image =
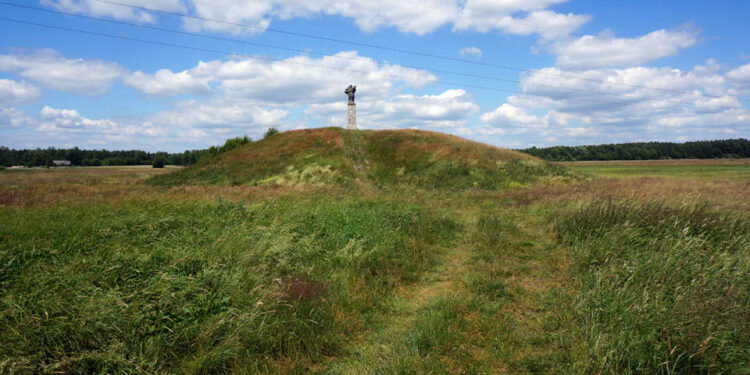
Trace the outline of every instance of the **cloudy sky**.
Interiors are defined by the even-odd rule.
[[[258,139],[268,127],[287,129],[346,125],[346,85],[357,84],[358,125],[365,129],[416,128],[450,133],[504,147],[517,147],[644,141],[678,141],[750,137],[750,27],[747,22],[750,2],[742,0],[585,1],[577,0],[383,0],[379,1],[287,0],[1,0],[0,5],[0,145],[14,148],[67,147],[180,151],[222,143],[227,138],[244,135]]]

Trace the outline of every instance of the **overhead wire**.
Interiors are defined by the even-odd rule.
[[[139,24],[116,20],[107,19],[36,7],[0,1],[0,5],[4,5],[61,15],[69,16],[122,25],[178,34],[232,42],[290,51],[313,54],[327,57],[370,62],[374,60],[369,58],[329,55],[317,52],[268,44],[203,34]],[[535,94],[527,91],[507,90],[469,84],[430,80],[423,80],[430,83],[438,83],[462,87],[469,87],[503,92],[522,95],[527,95],[560,99],[568,99],[572,98],[583,101],[622,105],[645,105],[635,103],[594,100],[588,99],[582,96],[569,97],[559,96],[550,93],[542,94]],[[524,83],[523,81],[456,72],[422,67],[398,64],[403,67],[441,73],[505,82]],[[599,94],[611,96],[615,96],[616,94],[591,90],[586,90],[536,83],[527,83],[527,85],[570,91],[582,92],[588,94]],[[238,54],[224,51],[203,49],[201,51],[225,54]],[[412,77],[392,75],[388,77],[409,80],[416,80]],[[735,106],[716,105],[713,107],[736,108]],[[65,29],[69,31],[77,31],[92,34],[92,32],[81,30]],[[642,100],[655,99],[650,98],[639,97],[634,99]],[[136,41],[153,43],[153,41],[137,40]],[[170,46],[184,48],[174,44],[169,44]],[[250,57],[261,59],[256,54]],[[93,33],[100,36],[107,36],[100,33]],[[30,23],[39,26],[45,26],[40,24]],[[274,61],[282,61],[278,59],[270,59]],[[342,68],[332,68],[340,71]],[[354,71],[360,73],[366,73],[363,71]],[[378,61],[383,64],[389,63]],[[270,58],[262,58],[267,60]]]
[[[46,28],[116,39],[197,51],[224,55],[246,57],[244,58],[266,61],[282,62],[288,64],[306,66],[341,72],[350,72],[364,74],[370,74],[405,81],[420,81],[429,84],[440,84],[462,88],[466,87],[513,94],[534,96],[562,100],[570,99],[576,101],[583,101],[593,103],[628,106],[645,107],[658,110],[671,108],[667,106],[655,106],[642,103],[615,102],[568,96],[559,96],[548,94],[536,94],[514,90],[509,90],[500,88],[438,80],[420,78],[400,75],[380,73],[366,70],[343,69],[339,67],[332,67],[319,64],[305,63],[298,61],[246,54],[179,44],[105,33],[27,21],[0,16],[0,21],[12,22]]]
[[[176,34],[229,42],[300,53],[327,57],[344,60],[369,62],[376,61],[382,64],[394,65],[385,61],[363,57],[354,57],[328,54],[306,49],[293,48],[264,43],[204,34],[135,23],[85,15],[38,7],[0,1],[0,5],[10,6],[24,9],[97,21],[120,25]],[[500,82],[532,85],[532,86],[569,91],[581,92],[588,96],[593,94],[615,96],[618,94],[588,89],[582,89],[538,83],[529,83],[517,79],[501,78],[490,76],[439,69],[407,64],[398,64],[398,66],[413,69],[428,71],[432,73],[439,73],[471,78],[490,80]]]
[[[504,64],[491,63],[465,59],[419,51],[409,50],[370,43],[352,41],[344,39],[286,30],[259,25],[229,21],[186,13],[153,8],[144,6],[129,4],[111,0],[91,0],[96,2],[145,11],[223,24],[238,27],[282,34],[337,43],[370,48],[450,61],[524,72],[529,72],[552,76],[607,84],[628,87],[654,90],[664,92],[695,95],[694,92],[630,84],[619,82],[611,82],[599,79],[590,78],[520,67]],[[723,97],[702,93],[703,96],[717,98]],[[742,98],[743,102],[750,99]]]

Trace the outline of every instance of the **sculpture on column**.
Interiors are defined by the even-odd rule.
[[[355,98],[356,86],[351,84],[345,89],[344,93],[348,95],[348,103],[352,104],[355,103]]]
[[[356,108],[355,99],[356,85],[350,85],[345,89],[344,93],[348,95],[348,124],[347,129],[357,129],[356,122]]]

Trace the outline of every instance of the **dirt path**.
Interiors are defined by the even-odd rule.
[[[394,313],[384,317],[384,325],[367,334],[350,347],[347,355],[330,364],[328,374],[354,374],[391,373],[392,368],[403,354],[397,351],[403,350],[404,338],[409,336],[420,316],[432,304],[444,298],[460,294],[463,288],[462,277],[467,272],[472,254],[469,244],[462,238],[451,248],[441,255],[436,266],[431,270],[422,275],[419,281],[397,289],[394,301]],[[472,217],[468,212],[462,212],[462,217],[467,230],[474,225]]]
[[[418,281],[397,291],[392,312],[383,317],[381,324],[351,344],[346,353],[329,364],[326,374],[390,374],[394,373],[499,374],[556,373],[565,369],[568,348],[560,345],[567,308],[559,303],[566,301],[565,290],[567,260],[562,249],[556,244],[545,215],[530,212],[525,208],[496,211],[493,216],[498,228],[487,228],[478,226],[479,208],[469,208],[457,212],[464,225],[463,236],[439,258],[437,266]],[[491,232],[482,238],[481,230]]]

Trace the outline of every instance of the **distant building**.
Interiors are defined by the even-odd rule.
[[[70,166],[71,164],[72,163],[68,160],[53,160],[52,162],[54,166]]]

